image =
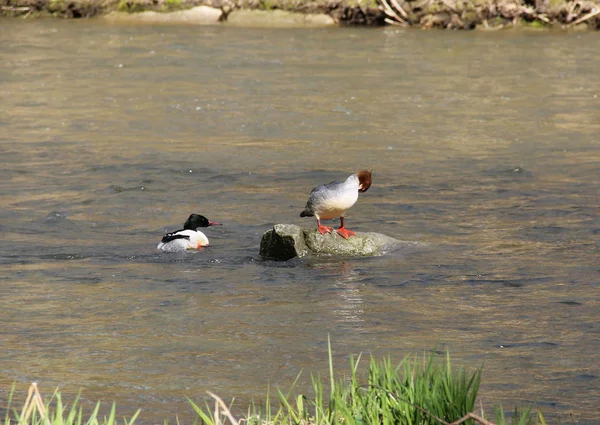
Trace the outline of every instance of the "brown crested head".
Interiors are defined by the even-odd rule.
[[[367,191],[371,185],[372,183],[372,169],[371,171],[367,170],[362,170],[358,172],[357,171],[356,175],[359,181],[359,192],[363,193]]]

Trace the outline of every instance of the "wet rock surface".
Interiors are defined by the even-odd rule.
[[[304,257],[308,255],[315,254],[350,256],[376,256],[408,247],[417,246],[417,242],[402,241],[379,233],[369,232],[357,232],[356,236],[345,239],[336,233],[321,235],[316,228],[312,229],[304,229],[299,226],[290,224],[277,224],[263,235],[260,247],[260,255],[265,258],[281,260],[287,260],[297,257]]]

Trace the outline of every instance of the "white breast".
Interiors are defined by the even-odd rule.
[[[353,174],[344,183],[332,183],[318,187],[311,194],[309,201],[312,210],[317,217],[324,219],[331,219],[343,216],[346,211],[355,204],[358,198],[358,179]]]
[[[331,219],[343,216],[346,211],[355,204],[358,198],[358,191],[353,193],[349,192],[343,192],[330,197],[323,198],[322,202],[320,202],[316,209],[315,214],[324,219]]]

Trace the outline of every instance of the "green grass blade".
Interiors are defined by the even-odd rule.
[[[213,417],[212,418],[212,413],[207,414],[196,404],[191,400],[192,399],[187,398],[188,402],[196,413],[198,417],[200,417],[204,424],[209,425],[215,425],[215,421]]]

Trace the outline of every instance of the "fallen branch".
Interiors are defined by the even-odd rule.
[[[581,6],[578,1],[573,1],[570,6],[569,9],[566,19],[567,23],[568,22],[572,21],[575,16],[577,16],[578,15],[574,13],[576,8]]]
[[[535,18],[540,20],[546,23],[550,24],[551,22],[551,20],[544,15],[542,14],[535,14]]]
[[[382,4],[384,13],[389,17],[396,21],[399,25],[406,26],[408,26],[408,22],[398,15],[394,9],[390,5],[387,1],[388,0],[380,0]]]
[[[401,23],[396,20],[391,19],[386,17],[384,20],[385,23],[395,26],[399,26],[404,27],[407,26]]]
[[[594,17],[598,15],[600,15],[600,10],[594,10],[589,13],[578,19],[569,25],[569,26],[573,26],[577,25]]]
[[[26,6],[22,7],[1,6],[0,6],[0,10],[11,11],[31,11],[31,8]]]
[[[405,20],[408,20],[409,18],[408,14],[407,13],[398,2],[397,0],[391,0],[392,5],[394,6],[396,10],[400,13]]]

